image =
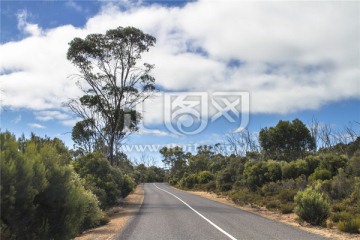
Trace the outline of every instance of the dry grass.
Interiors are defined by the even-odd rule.
[[[109,223],[103,226],[89,230],[85,232],[78,237],[75,238],[75,240],[109,240],[114,238],[122,229],[130,218],[136,214],[143,202],[144,198],[144,193],[142,185],[139,185],[135,190],[135,191],[126,197],[124,203],[124,207],[116,207],[111,209],[107,212],[110,219]]]

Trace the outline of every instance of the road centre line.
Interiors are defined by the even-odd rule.
[[[154,182],[153,184],[154,186],[160,190],[165,192],[171,195],[180,201],[189,208],[205,220],[218,230],[224,234],[228,237],[233,240],[237,240],[237,239],[218,226],[210,220],[204,216],[180,198],[178,197],[174,194],[157,186]]]

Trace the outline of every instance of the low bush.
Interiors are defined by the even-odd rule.
[[[283,190],[279,191],[278,198],[283,202],[293,202],[294,200],[294,196],[296,195],[297,191],[292,189],[281,189]]]
[[[341,231],[349,233],[359,233],[360,231],[360,219],[358,216],[357,218],[353,218],[349,220],[344,221],[340,221],[337,225],[337,228]]]
[[[197,182],[200,184],[204,184],[208,183],[213,180],[215,179],[215,177],[211,172],[207,171],[203,171],[199,173],[198,172],[197,178]]]
[[[272,210],[279,209],[281,205],[280,201],[276,200],[270,200],[272,201],[268,201],[265,205],[267,209]]]
[[[294,204],[290,203],[285,203],[287,204],[281,204],[280,209],[281,213],[284,214],[289,214],[293,212],[294,208]]]
[[[191,174],[187,176],[182,178],[179,183],[180,187],[190,189],[194,188],[194,186],[198,183],[197,179],[197,175],[195,174]]]
[[[114,206],[120,203],[122,198],[126,197],[132,190],[134,188],[135,184],[133,180],[122,172],[119,168],[111,166],[108,160],[99,153],[90,153],[82,157],[77,158],[73,163],[74,170],[85,180],[87,188],[94,192],[94,193],[98,198],[100,202],[101,207],[104,209]]]
[[[331,214],[330,219],[334,222],[336,223],[340,221],[347,221],[351,219],[353,215],[348,212],[335,212]]]
[[[236,203],[240,205],[244,205],[246,204],[253,203],[259,205],[263,205],[263,199],[259,194],[252,192],[246,188],[245,188],[229,192],[229,196],[235,204]]]
[[[216,190],[216,183],[215,181],[212,181],[208,182],[208,183],[204,185],[204,187],[206,191],[210,191],[211,192]]]
[[[303,220],[313,225],[319,225],[324,224],[330,213],[330,202],[328,198],[320,193],[316,191],[311,188],[308,188],[303,191],[298,192],[295,196],[294,199],[296,205],[295,210],[296,214]]]
[[[332,174],[329,170],[325,169],[317,168],[314,173],[313,173],[309,176],[309,180],[311,181],[322,180],[328,180],[332,178]]]

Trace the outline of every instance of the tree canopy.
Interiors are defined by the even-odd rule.
[[[299,158],[303,158],[306,151],[313,151],[316,147],[314,138],[311,135],[309,130],[302,121],[296,119],[291,122],[287,121],[279,121],[275,127],[265,128],[261,129],[259,136],[259,141],[262,149],[267,159],[284,160],[288,161],[293,160]]]
[[[85,39],[77,38],[73,39],[69,44],[70,46],[67,53],[67,59],[73,63],[80,71],[80,75],[79,85],[84,95],[78,99],[74,99],[68,102],[70,109],[82,119],[81,124],[77,124],[74,128],[72,136],[75,143],[87,149],[91,149],[91,143],[94,149],[99,139],[107,146],[106,152],[109,160],[113,164],[116,147],[120,144],[122,139],[129,133],[137,130],[137,126],[140,116],[135,110],[136,105],[143,101],[149,96],[148,92],[155,91],[155,79],[150,73],[154,66],[147,63],[139,64],[142,54],[155,44],[156,40],[153,36],[144,33],[140,30],[133,27],[119,27],[115,29],[109,30],[104,34],[90,34]]]

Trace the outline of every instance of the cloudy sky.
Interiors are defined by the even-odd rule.
[[[133,26],[158,38],[156,46],[143,56],[144,61],[155,64],[154,74],[158,89],[166,93],[144,104],[144,123],[140,132],[127,139],[127,144],[164,144],[168,143],[187,144],[195,143],[208,144],[222,141],[224,134],[235,130],[244,120],[250,131],[257,132],[263,127],[275,125],[279,120],[291,120],[299,118],[308,125],[314,117],[339,129],[350,121],[360,121],[360,18],[360,6],[358,1],[351,2],[323,1],[318,2],[304,1],[230,1],[204,0],[187,2],[181,1],[56,1],[1,1],[0,85],[2,110],[1,115],[1,130],[7,129],[17,134],[34,132],[42,136],[59,137],[72,147],[70,130],[77,119],[61,103],[81,95],[72,76],[78,71],[66,58],[68,43],[75,37],[84,37],[91,33],[101,33],[119,26]],[[188,101],[206,100],[206,104],[193,108],[199,112],[207,104],[211,106],[199,124],[206,122],[198,133],[190,135],[179,134],[170,127],[176,123],[166,113],[173,106],[168,104],[169,92],[189,97]],[[242,107],[239,115],[225,107],[236,103],[237,97],[242,97],[241,103],[246,103],[247,92],[249,97],[249,109]],[[219,92],[225,95],[233,94],[233,98],[216,100],[218,108],[214,104],[214,97]],[[189,127],[193,122],[184,117],[182,123]],[[250,117],[247,124],[246,117],[248,112]],[[131,156],[140,156],[134,151]],[[226,110],[230,110],[230,115],[226,115]]]

